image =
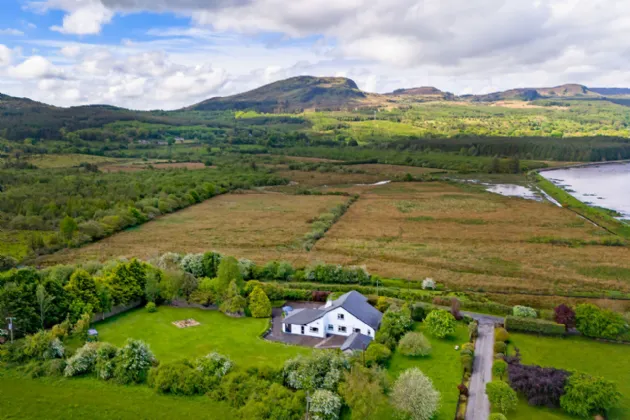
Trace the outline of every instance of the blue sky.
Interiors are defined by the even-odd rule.
[[[153,108],[174,109],[211,97],[236,93],[291,76],[303,74],[350,77],[367,91],[388,92],[397,88],[430,85],[456,93],[482,93],[515,87],[556,85],[573,82],[594,86],[630,86],[629,55],[630,3],[616,0],[468,0],[301,0],[43,0],[2,0],[0,19],[0,92],[64,106],[92,103],[104,103],[141,109]]]

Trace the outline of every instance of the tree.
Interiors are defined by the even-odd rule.
[[[506,383],[502,381],[493,381],[486,384],[486,393],[492,406],[492,408],[506,414],[511,411],[516,409],[518,402],[518,398],[516,392]]]
[[[495,342],[507,342],[509,339],[509,335],[508,331],[504,328],[496,328],[495,331]]]
[[[376,309],[383,313],[386,312],[390,305],[390,303],[387,297],[381,296],[377,299],[376,306],[375,304]]]
[[[252,317],[257,318],[267,318],[271,316],[272,312],[271,302],[261,287],[257,285],[252,292],[249,297],[249,306]]]
[[[342,406],[342,402],[338,395],[328,390],[318,389],[312,395],[310,403],[310,412],[314,420],[335,420],[339,418],[340,410]]]
[[[343,373],[351,367],[345,355],[332,351],[314,351],[309,357],[301,355],[286,361],[284,365],[283,372],[284,382],[286,386],[296,390],[303,390],[312,391],[319,389],[336,390],[339,383],[343,377]]]
[[[430,355],[432,349],[431,345],[429,341],[422,333],[412,332],[407,332],[404,337],[400,340],[398,348],[401,354],[408,356],[426,356]]]
[[[116,357],[115,362],[116,367],[114,376],[118,382],[124,384],[144,382],[150,367],[156,363],[156,359],[146,343],[139,340],[127,339],[126,344],[119,351]]]
[[[432,381],[417,368],[412,368],[403,372],[396,381],[391,392],[392,405],[398,410],[408,416],[413,420],[430,420],[440,407],[440,394],[434,387]]]
[[[228,292],[229,285],[234,281],[239,291],[243,289],[244,283],[242,275],[238,265],[238,261],[233,257],[227,257],[222,259],[219,265],[217,276],[219,280],[218,287],[218,292],[221,296],[225,296]]]
[[[576,315],[574,310],[570,307],[564,304],[561,304],[554,309],[554,319],[557,323],[565,325],[567,330],[572,329],[570,328],[575,328],[576,324]]]
[[[78,224],[73,218],[69,216],[65,216],[63,220],[61,221],[60,226],[60,232],[64,239],[68,240],[72,239],[74,233],[78,228]]]
[[[365,361],[368,367],[372,366],[383,365],[390,359],[391,355],[391,351],[386,345],[376,342],[372,342],[368,347],[365,352]]]
[[[492,375],[502,380],[507,370],[508,365],[507,364],[504,360],[498,359],[500,360],[495,360],[492,367]]]
[[[411,312],[408,306],[404,305],[402,308],[393,306],[388,309],[383,316],[381,323],[381,326],[377,334],[376,339],[379,343],[385,344],[393,349],[400,338],[413,327],[413,320],[411,317]]]
[[[560,398],[565,392],[566,383],[570,373],[564,370],[552,368],[545,368],[534,365],[523,365],[519,362],[511,361],[508,368],[509,380],[510,386],[517,392],[523,395],[527,400],[529,405],[535,406],[560,407]]]
[[[240,295],[240,293],[236,281],[232,281],[229,286],[225,299],[220,306],[220,310],[225,313],[231,315],[240,315],[243,313],[246,306],[246,299]]]
[[[626,322],[622,315],[609,310],[605,310],[591,304],[581,304],[576,306],[576,325],[578,330],[583,334],[588,337],[615,339],[626,329]]]
[[[41,324],[41,328],[44,329],[45,327],[45,321],[46,315],[52,307],[52,302],[54,299],[54,297],[49,295],[46,290],[45,286],[42,284],[38,284],[36,291],[36,296],[40,317]]]
[[[560,398],[560,404],[563,409],[572,415],[583,417],[590,417],[600,414],[604,415],[619,402],[621,395],[613,382],[600,378],[581,373],[573,373],[568,379],[564,394]]]
[[[427,328],[431,334],[438,338],[444,338],[455,333],[455,323],[456,321],[453,315],[445,310],[435,310],[428,315],[424,322],[426,324]]]
[[[344,380],[339,387],[339,391],[345,402],[351,409],[351,419],[355,420],[372,419],[379,419],[379,408],[386,404],[386,399],[384,395],[384,388],[385,378],[382,370],[372,369],[367,369],[356,364],[351,370],[345,374]]]
[[[517,317],[533,318],[537,318],[537,314],[536,310],[530,307],[518,305],[516,305],[513,309],[513,315]]]
[[[93,309],[98,310],[100,307],[100,301],[98,297],[98,293],[96,283],[91,275],[86,271],[82,269],[77,269],[72,275],[68,283],[64,288],[68,293],[72,295],[74,299],[79,301],[85,305],[90,305]]]

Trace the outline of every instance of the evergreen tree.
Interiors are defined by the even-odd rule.
[[[267,318],[271,316],[272,312],[272,308],[271,303],[264,291],[260,286],[256,286],[252,292],[249,297],[249,306],[252,317],[257,318]]]

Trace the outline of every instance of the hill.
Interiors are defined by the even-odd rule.
[[[229,110],[254,110],[260,112],[288,112],[309,109],[340,109],[358,106],[367,102],[369,96],[374,96],[360,90],[354,81],[340,77],[323,77],[299,76],[272,83],[250,91],[226,97],[218,97],[212,98],[187,108],[185,110],[201,110],[206,111]]]
[[[405,88],[397,89],[387,95],[413,95],[422,96],[443,95],[444,92],[434,87],[422,86],[424,87],[409,88]]]
[[[482,95],[467,95],[460,97],[463,99],[481,102],[490,102],[506,100],[523,100],[528,101],[545,98],[574,98],[585,97],[600,98],[600,94],[591,90],[585,86],[577,84],[566,84],[554,87],[532,88],[519,88]]]
[[[589,88],[590,91],[597,93],[601,95],[607,96],[626,95],[630,95],[630,88]]]

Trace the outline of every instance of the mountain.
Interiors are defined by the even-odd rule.
[[[445,93],[434,87],[422,86],[424,87],[408,88],[403,88],[395,90],[387,95],[400,95],[421,96],[440,96]]]
[[[591,90],[585,86],[577,84],[564,84],[564,85],[548,88],[522,88],[512,89],[500,92],[496,92],[484,95],[467,95],[460,97],[463,99],[482,102],[490,102],[506,100],[523,100],[528,101],[545,98],[575,98],[579,97],[590,98],[600,98],[600,94]]]
[[[340,109],[358,106],[367,103],[369,97],[375,95],[365,93],[359,89],[355,82],[349,79],[340,77],[323,77],[299,76],[272,83],[250,91],[226,97],[217,97],[206,100],[185,109],[202,111],[225,110],[254,110],[260,112],[288,112],[309,109]]]
[[[589,88],[590,91],[597,93],[604,96],[626,95],[630,95],[630,88]]]

